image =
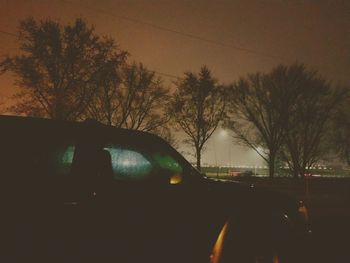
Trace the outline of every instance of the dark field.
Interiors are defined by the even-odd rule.
[[[312,178],[301,180],[297,180],[286,178],[280,178],[274,179],[250,177],[248,178],[239,178],[238,180],[250,183],[254,183],[257,187],[261,187],[278,191],[298,196],[300,199],[304,200],[307,205],[309,210],[310,220],[313,232],[313,238],[309,245],[309,255],[304,255],[309,259],[306,261],[315,263],[328,262],[350,262],[350,178]],[[307,195],[307,182],[309,186]]]

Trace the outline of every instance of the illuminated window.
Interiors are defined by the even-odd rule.
[[[163,154],[155,154],[154,157],[155,160],[158,164],[161,169],[171,172],[173,174],[181,174],[183,171],[182,167],[180,165],[172,156]]]
[[[154,153],[150,148],[150,150],[130,148],[125,148],[122,146],[107,145],[104,149],[110,153],[111,157],[113,173],[115,179],[126,180],[153,180],[161,182],[166,182],[170,184],[177,184],[182,182],[183,168],[176,159],[169,154],[157,152]]]
[[[113,172],[116,179],[143,179],[149,175],[152,169],[151,163],[140,153],[132,150],[126,149],[108,147],[104,149],[109,151],[111,155]]]
[[[56,167],[55,169],[58,174],[61,175],[68,175],[71,169],[74,154],[75,150],[75,146],[73,145],[67,145],[63,150],[58,152],[54,166]]]
[[[69,146],[68,146],[63,154],[62,159],[62,164],[65,165],[70,165],[72,164],[75,148],[75,146],[73,145]]]

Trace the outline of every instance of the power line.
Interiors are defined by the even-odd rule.
[[[13,33],[5,31],[0,29],[0,33],[14,37],[17,37],[17,35]]]
[[[155,73],[156,73],[156,74],[164,76],[169,78],[173,78],[179,80],[183,79],[182,78],[175,75],[170,74],[157,71],[153,70],[148,70]]]
[[[230,48],[249,53],[280,60],[284,58],[251,49],[246,48],[214,40],[210,39],[200,36],[180,31],[158,25],[140,20],[124,16],[116,15],[102,9],[94,8],[90,6],[83,5],[84,8],[110,16],[127,21],[146,26],[154,28],[158,30],[166,31],[172,33],[201,41],[220,46]],[[180,77],[171,74],[153,71],[158,74],[166,77],[180,79]],[[0,30],[0,33],[15,37],[18,37],[14,34],[3,30]],[[59,0],[62,2],[70,4],[74,4],[73,2],[65,0]]]
[[[190,38],[205,42],[219,46],[235,49],[239,51],[243,51],[244,52],[271,58],[280,60],[284,58],[277,56],[262,52],[247,48],[246,48],[228,43],[226,43],[211,39],[200,36],[193,34],[177,30],[147,22],[138,19],[132,18],[126,16],[116,15],[108,11],[101,9],[85,5],[80,5],[87,9],[100,13],[120,19],[142,25],[154,28],[158,30],[165,31]],[[60,1],[71,4],[75,4],[73,2],[66,0],[60,0]]]

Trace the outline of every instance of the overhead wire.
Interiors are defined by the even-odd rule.
[[[14,37],[17,37],[17,35],[13,33],[5,31],[0,29],[0,33]]]
[[[229,43],[226,43],[211,39],[201,36],[177,30],[163,26],[160,26],[156,24],[147,22],[142,20],[129,17],[125,16],[119,15],[114,14],[109,11],[102,9],[93,7],[86,5],[78,4],[81,6],[92,11],[100,13],[117,18],[123,20],[146,26],[151,27],[155,29],[165,31],[186,37],[194,39],[219,46],[230,48],[243,52],[250,53],[257,55],[274,59],[279,60],[283,59],[282,57],[270,54],[252,49],[243,47]],[[71,1],[65,0],[59,0],[59,1],[70,4],[76,4]]]
[[[207,38],[193,34],[173,29],[167,27],[161,26],[141,20],[125,16],[117,15],[110,12],[102,9],[80,4],[80,6],[95,12],[101,13],[105,15],[111,16],[115,18],[146,26],[151,27],[155,29],[169,32],[175,34],[194,39],[215,45],[222,46],[222,47],[231,48],[243,52],[250,53],[261,56],[279,60],[284,59],[280,57],[251,49],[242,47],[235,45],[230,44]],[[157,71],[153,70],[153,72],[166,77],[171,78],[177,79],[181,79],[180,77],[167,73]],[[10,32],[5,31],[0,29],[0,33],[16,37],[16,35]],[[67,0],[66,0],[58,0],[68,4],[76,4]]]

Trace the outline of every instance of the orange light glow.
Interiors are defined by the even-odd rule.
[[[170,180],[170,184],[178,184],[182,182],[182,175],[178,174],[171,176]]]
[[[298,210],[299,214],[302,216],[305,221],[308,221],[309,217],[308,216],[308,211],[306,207],[306,206],[303,205],[299,207]]]
[[[280,261],[279,262],[279,257],[276,255],[274,255],[273,259],[273,263],[279,263]]]
[[[224,241],[227,232],[228,226],[228,222],[226,222],[221,231],[213,247],[211,256],[210,257],[210,263],[219,263],[221,258]]]

